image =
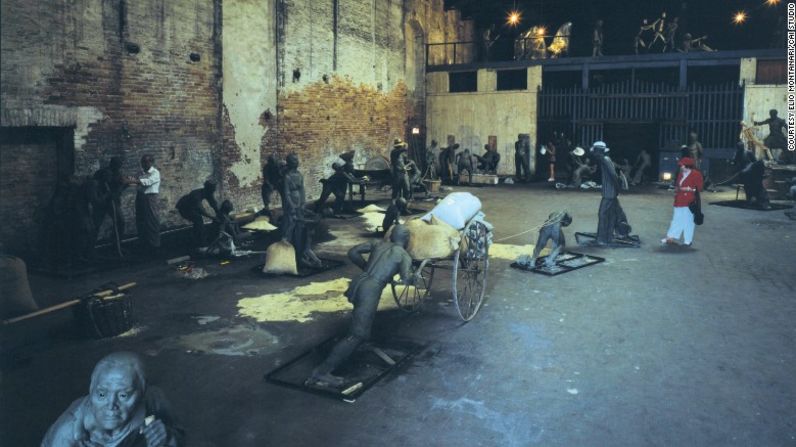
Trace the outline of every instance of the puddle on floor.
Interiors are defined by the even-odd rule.
[[[197,332],[165,340],[161,343],[163,348],[174,348],[184,350],[190,353],[210,354],[232,356],[252,356],[270,354],[278,349],[278,338],[267,331],[255,326],[243,325],[236,325],[214,331]]]
[[[283,292],[243,298],[238,301],[239,316],[252,318],[259,322],[269,322],[286,321],[305,322],[313,320],[313,314],[338,312],[351,310],[352,306],[344,295],[350,281],[347,277],[326,281],[314,282]],[[386,286],[379,304],[379,310],[392,309],[396,307],[390,287]]]

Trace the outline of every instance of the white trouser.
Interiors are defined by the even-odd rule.
[[[695,228],[694,218],[693,214],[687,206],[683,207],[674,207],[672,220],[667,233],[668,238],[679,240],[682,233],[683,236],[683,242],[686,244],[691,244],[693,239]]]

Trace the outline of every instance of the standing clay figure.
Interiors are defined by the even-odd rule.
[[[515,176],[517,181],[530,181],[530,170],[528,157],[529,157],[530,140],[528,134],[519,134],[518,139],[515,143]]]
[[[603,32],[603,22],[601,19],[596,21],[595,25],[593,30],[592,41],[593,48],[592,57],[598,57],[603,56],[604,35]]]
[[[332,374],[356,349],[359,345],[370,338],[372,325],[376,315],[378,304],[385,286],[398,274],[403,282],[409,284],[413,283],[412,266],[412,259],[406,250],[409,238],[409,230],[403,225],[399,224],[394,227],[389,241],[369,242],[358,245],[349,250],[348,258],[364,271],[350,282],[345,295],[353,305],[351,325],[347,336],[337,343],[323,363],[316,367],[305,383],[309,386],[323,388],[344,386],[344,379]],[[362,255],[369,254],[367,261]]]
[[[597,141],[592,146],[590,150],[592,157],[601,170],[601,188],[602,198],[599,206],[597,240],[598,245],[608,245],[613,243],[616,235],[625,240],[629,236],[630,227],[618,199],[620,184],[614,163],[607,154],[609,149],[603,141]]]
[[[677,31],[679,24],[678,25],[679,18],[675,16],[672,21],[667,24],[665,31],[665,42],[663,52],[665,52],[668,50],[674,50],[676,46],[675,39]]]
[[[432,139],[430,147],[426,149],[425,168],[426,174],[430,180],[435,180],[438,175],[438,162],[437,162],[439,150],[438,146],[438,142]]]
[[[393,148],[390,154],[390,158],[392,173],[392,199],[403,198],[410,199],[410,181],[408,171],[408,161],[407,156],[408,144],[399,139],[394,139]]]
[[[785,132],[787,129],[787,122],[783,119],[778,117],[778,111],[775,109],[771,109],[769,113],[770,115],[768,119],[760,122],[755,121],[753,125],[758,126],[767,124],[769,127],[769,135],[764,140],[764,145],[770,149],[785,149],[787,146],[787,142],[785,136]]]
[[[279,195],[282,196],[282,185],[284,168],[283,163],[278,160],[276,154],[272,153],[267,159],[266,163],[262,169],[263,183],[261,186],[261,195],[264,207],[259,214],[270,217],[271,213],[270,209],[271,197],[274,191],[278,191]]]
[[[298,171],[299,161],[297,154],[289,154],[286,159],[286,171],[284,177],[283,208],[284,212],[282,224],[282,239],[291,243],[295,250],[297,264],[318,267],[323,264],[311,249],[311,231],[308,227],[307,223],[313,224],[313,221],[308,221],[305,216],[305,192],[303,175]]]

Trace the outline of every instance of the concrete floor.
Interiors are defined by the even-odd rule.
[[[779,211],[769,213],[706,205],[706,224],[698,228],[693,250],[663,249],[657,245],[671,218],[671,195],[661,190],[621,196],[622,205],[644,244],[640,249],[579,250],[608,258],[603,264],[551,278],[510,269],[508,260],[493,258],[485,307],[472,322],[462,325],[443,296],[448,284],[436,283],[437,299],[416,316],[383,311],[376,323],[380,336],[403,335],[431,344],[403,370],[373,387],[352,405],[264,383],[262,375],[345,327],[347,312],[315,314],[313,320],[260,323],[237,314],[240,298],[288,290],[305,283],[351,276],[357,270],[351,265],[307,279],[264,280],[249,272],[257,258],[237,259],[231,264],[205,263],[213,276],[199,281],[180,279],[162,262],[67,282],[33,278],[37,297],[65,296],[109,280],[137,280],[140,284],[134,291],[139,327],[131,335],[102,340],[88,340],[73,336],[65,328],[71,317],[68,312],[41,318],[6,335],[26,345],[3,354],[0,446],[34,446],[61,411],[87,390],[90,372],[97,359],[113,350],[133,350],[145,355],[151,381],[165,389],[187,428],[191,446],[359,446],[363,445],[442,446],[708,445],[771,446],[796,445],[796,224]],[[596,230],[597,193],[555,191],[518,185],[475,189],[500,239],[539,224],[551,211],[566,208],[575,219],[567,233]],[[209,333],[231,329],[260,341],[249,355],[212,354],[189,348]],[[331,223],[337,234],[358,235],[355,219]],[[342,258],[346,239],[342,238],[324,249]],[[530,244],[535,236],[525,235],[503,243]],[[705,195],[705,202],[735,196],[726,192]]]

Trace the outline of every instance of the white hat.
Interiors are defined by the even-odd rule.
[[[585,150],[581,147],[577,146],[572,152],[575,156],[582,156],[585,154]]]
[[[594,148],[601,149],[606,153],[610,150],[607,146],[605,142],[601,141],[595,141],[592,146],[591,149],[596,149]]]

